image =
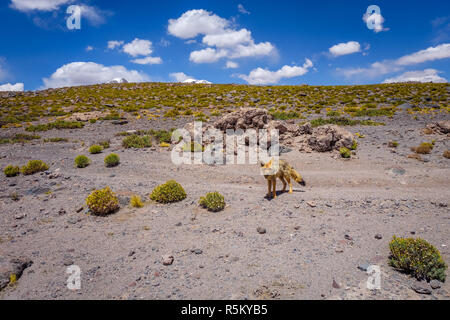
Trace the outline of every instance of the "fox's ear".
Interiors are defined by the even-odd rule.
[[[273,162],[273,159],[271,159],[267,164],[268,167],[271,167]]]

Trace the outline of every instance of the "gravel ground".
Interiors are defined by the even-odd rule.
[[[107,122],[88,123],[84,129],[41,133],[42,137],[67,137],[71,141],[66,143],[31,142],[25,145],[0,145],[0,168],[13,163],[21,166],[31,159],[42,159],[50,165],[50,172],[26,177],[0,178],[0,257],[25,257],[33,261],[17,282],[0,292],[0,299],[450,299],[449,281],[434,290],[428,283],[418,283],[430,294],[421,294],[412,289],[417,284],[415,280],[390,268],[387,263],[389,252],[388,244],[393,235],[424,238],[440,250],[446,263],[450,262],[449,202],[450,196],[450,161],[441,156],[444,150],[450,149],[450,140],[444,135],[421,135],[421,129],[429,122],[450,119],[446,114],[432,119],[424,116],[415,121],[408,115],[401,113],[391,119],[381,119],[388,125],[377,127],[348,127],[349,131],[362,133],[356,157],[350,160],[339,159],[335,154],[301,153],[295,150],[283,156],[303,175],[307,183],[306,187],[294,186],[294,194],[283,193],[275,200],[265,199],[266,185],[257,165],[229,165],[223,166],[191,165],[175,166],[170,160],[170,152],[164,149],[126,150],[121,148],[121,139],[113,134],[124,130],[180,127],[182,122],[137,120],[123,126],[117,126]],[[154,186],[175,178],[185,189],[188,195],[186,200],[172,205],[160,205],[149,201],[143,209],[132,209],[127,204],[130,196],[135,193],[147,198]],[[108,217],[97,217],[86,214],[85,199],[94,188],[102,188],[108,185],[120,196],[122,210]],[[210,191],[218,191],[225,196],[227,208],[219,213],[209,213],[198,206],[198,199]],[[370,291],[366,287],[367,273],[357,268],[367,263],[381,267],[381,290]],[[436,139],[436,149],[422,162],[407,158],[411,146]],[[81,291],[68,291],[66,267],[77,264],[81,269]],[[106,138],[111,139],[111,148],[100,155],[88,155],[87,149],[93,143]],[[115,168],[104,168],[103,159],[108,152],[117,152],[121,158],[121,165]],[[93,163],[85,169],[74,169],[73,160],[79,154],[87,154]],[[164,266],[161,258],[166,255],[173,255],[173,265]],[[387,142],[391,140],[399,141],[397,150],[388,149]],[[18,132],[22,129],[2,129],[2,134]],[[18,202],[11,199],[12,193],[19,196]]]

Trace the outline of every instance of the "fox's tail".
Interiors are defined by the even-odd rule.
[[[303,186],[307,185],[306,184],[304,180],[300,174],[294,169],[291,169],[290,173],[291,177],[293,177],[296,182]]]

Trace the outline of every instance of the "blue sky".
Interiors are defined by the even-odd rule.
[[[444,82],[450,77],[450,2],[445,0],[413,1],[364,1],[360,0],[334,1],[295,1],[291,0],[267,1],[262,0],[198,1],[186,0],[182,1],[98,0],[0,0],[0,44],[0,89],[31,90],[54,87],[99,83],[122,77],[130,81],[183,81],[189,78],[217,83],[267,84],[272,85],[300,84],[321,85],[364,84],[413,80]],[[68,30],[66,8],[76,4],[81,11],[81,29]],[[376,4],[381,12],[372,11],[363,18],[369,6]]]

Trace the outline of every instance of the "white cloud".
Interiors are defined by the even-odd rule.
[[[363,20],[366,25],[372,25],[373,27],[374,32],[376,33],[389,30],[389,28],[384,28],[383,23],[384,25],[385,20],[383,16],[381,14],[377,13],[370,13],[366,12],[363,16]]]
[[[227,61],[226,66],[227,69],[234,69],[239,67],[239,64],[233,61]]]
[[[170,34],[183,39],[191,39],[188,43],[193,43],[192,38],[203,35],[202,43],[208,46],[207,48],[191,52],[190,57],[190,61],[197,63],[212,63],[226,57],[234,59],[247,57],[262,56],[267,56],[275,53],[277,49],[269,42],[255,43],[250,31],[244,28],[238,30],[230,28],[231,22],[205,10],[192,10],[185,12],[179,19],[170,19],[168,30]]]
[[[435,47],[431,47],[408,55],[406,55],[394,60],[386,60],[379,62],[372,63],[368,68],[355,68],[337,69],[338,72],[342,73],[345,77],[362,76],[372,78],[403,70],[405,66],[413,65],[436,60],[450,58],[450,44],[442,44]]]
[[[169,76],[175,80],[177,82],[182,82],[188,79],[193,78],[189,76],[182,72],[178,72],[176,73],[171,73]]]
[[[158,64],[162,64],[163,62],[161,58],[159,57],[153,57],[149,56],[144,58],[132,60],[131,62],[138,64],[144,65],[149,64],[147,65]]]
[[[450,43],[445,43],[447,44],[442,44],[435,47],[431,47],[424,50],[419,51],[410,55],[404,56],[397,60],[396,63],[403,66],[416,64],[421,63],[428,61],[432,61],[446,58],[450,58]]]
[[[117,66],[106,66],[92,62],[74,62],[64,65],[59,68],[48,78],[43,79],[45,89],[46,88],[54,88],[97,84],[110,82],[113,78],[123,78],[130,82],[138,82],[149,81],[149,77],[144,73],[133,70],[128,70],[124,67],[119,65]]]
[[[356,53],[361,51],[361,47],[359,43],[355,41],[350,41],[346,43],[340,43],[329,48],[329,52],[335,57]]]
[[[6,83],[8,84],[0,85],[0,91],[24,91],[24,84],[22,83],[17,83],[13,85],[14,84]]]
[[[116,48],[117,47],[121,47],[124,43],[124,41],[110,40],[112,41],[108,41],[107,48],[108,46],[108,49],[112,50]]]
[[[90,52],[91,51],[95,49],[91,46],[89,45],[88,45],[85,50],[86,52]]]
[[[171,73],[169,76],[175,80],[177,82],[187,83],[206,84],[210,84],[212,83],[206,80],[198,80],[193,77],[189,76],[182,72],[178,72],[176,73]]]
[[[286,78],[291,78],[301,76],[307,73],[310,68],[314,66],[310,59],[306,59],[306,60],[302,67],[296,66],[288,66],[286,65],[277,71],[271,71],[266,69],[258,68],[251,71],[249,75],[239,75],[240,78],[245,80],[250,84],[255,85],[259,85],[274,84],[278,83],[281,79]]]
[[[250,12],[246,10],[244,6],[241,4],[239,4],[238,7],[238,11],[243,14],[250,14]]]
[[[56,10],[62,5],[67,4],[73,2],[73,0],[11,0],[10,6],[15,9],[26,12],[27,11],[35,11],[33,10],[42,11],[51,11]]]
[[[148,40],[145,40],[136,38],[131,42],[124,45],[123,46],[123,51],[133,57],[139,56],[140,55],[145,56],[149,55],[153,52],[152,47],[152,42]]]
[[[204,37],[202,42],[210,47],[215,46],[219,48],[229,47],[233,47],[239,44],[248,43],[252,42],[251,32],[245,29],[242,29],[237,31],[231,30],[225,33],[217,34],[209,34]]]
[[[182,16],[177,19],[170,19],[168,29],[169,34],[184,39],[194,38],[200,34],[214,34],[221,33],[229,25],[229,21],[203,9],[198,10],[192,10],[185,12]]]
[[[227,51],[225,50],[218,50],[211,48],[207,48],[205,49],[191,52],[190,57],[190,61],[197,63],[212,63],[217,61],[222,58],[227,56]]]
[[[82,5],[80,5],[81,9],[81,14],[82,18],[88,20],[91,25],[96,26],[106,23],[106,16],[108,16],[112,14],[112,13],[108,11],[104,11],[92,6]]]
[[[433,69],[426,69],[422,71],[412,71],[406,72],[396,77],[386,79],[383,83],[409,82],[427,82],[442,83],[446,83],[447,81],[446,79],[439,76],[440,71]]]

